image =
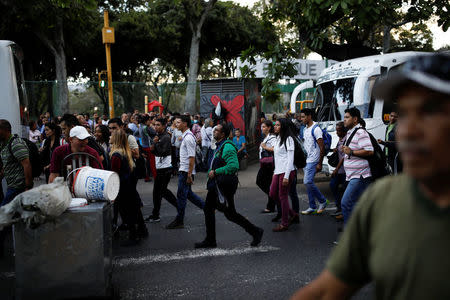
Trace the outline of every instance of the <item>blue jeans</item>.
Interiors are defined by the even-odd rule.
[[[19,189],[8,187],[4,198],[0,205],[0,207],[5,205],[12,201],[16,196],[25,191],[24,189]]]
[[[336,174],[336,176],[331,178],[330,184],[329,185],[335,200],[336,206],[340,211],[341,207],[341,201],[343,193],[340,190],[340,186],[342,186],[344,191],[345,191],[347,185],[346,178],[345,174]]]
[[[344,224],[346,224],[351,215],[352,211],[358,200],[361,195],[369,185],[372,182],[371,177],[365,178],[359,177],[361,178],[354,178],[349,181],[346,189],[342,198],[341,207],[342,205],[342,212],[344,220]]]
[[[319,203],[323,203],[326,202],[326,199],[322,194],[314,183],[314,178],[316,171],[316,167],[318,163],[319,162],[315,162],[311,163],[307,163],[305,168],[303,169],[304,173],[304,183],[307,189],[308,196],[309,200],[309,207],[316,210],[316,205],[315,200],[316,198]]]
[[[187,172],[180,171],[178,177],[177,203],[178,216],[177,214],[177,220],[182,222],[184,219],[186,205],[188,200],[201,209],[203,209],[205,204],[203,200],[199,196],[192,192],[191,185],[186,183],[187,179]]]

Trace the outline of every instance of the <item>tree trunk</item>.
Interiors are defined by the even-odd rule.
[[[191,42],[189,62],[189,66],[188,81],[186,89],[185,111],[191,113],[191,114],[195,113],[196,109],[196,97],[197,85],[196,87],[198,72],[199,50],[200,41],[201,37],[201,29],[197,27],[197,30],[193,32]]]
[[[55,110],[55,115],[60,115],[69,112],[68,101],[67,71],[66,62],[66,57],[64,48],[64,44],[63,23],[62,17],[58,16],[56,20],[55,25],[54,39],[49,39],[44,33],[40,32],[35,32],[38,37],[50,51],[53,55],[55,59],[55,66],[57,86],[57,95],[58,104],[54,106]]]
[[[385,25],[383,31],[383,53],[388,53],[390,49],[391,44],[390,46],[391,41],[390,36],[390,32],[393,26]]]
[[[201,33],[202,27],[207,16],[217,1],[218,0],[210,0],[200,16],[199,20],[194,24],[195,19],[190,21],[190,26],[192,33],[190,52],[189,63],[188,80],[186,90],[185,107],[185,111],[191,113],[191,114],[196,112],[196,101],[197,81],[199,65],[199,48],[201,37]]]
[[[57,95],[58,103],[56,106],[57,110],[57,114],[61,115],[69,112],[68,93],[67,77],[66,58],[64,50],[62,47],[57,47],[60,48],[57,55],[55,55],[56,76],[57,84]]]

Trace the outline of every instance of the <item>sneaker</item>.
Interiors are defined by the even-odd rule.
[[[309,208],[301,212],[302,215],[316,214],[317,213],[315,209],[311,208]]]
[[[253,239],[251,243],[251,246],[254,247],[258,246],[260,244],[264,231],[262,228],[258,228],[258,232],[254,235],[253,234]]]
[[[209,248],[216,248],[217,246],[216,242],[212,242],[205,240],[204,241],[197,243],[195,243],[195,247],[196,249]]]
[[[327,200],[323,203],[319,204],[319,208],[317,210],[317,214],[319,214],[323,213],[323,212],[329,203],[329,201]]]
[[[164,228],[169,229],[180,229],[184,228],[184,224],[183,222],[176,219],[174,221],[169,224]]]
[[[145,219],[146,222],[155,223],[161,222],[160,221],[160,217],[151,215]]]
[[[338,209],[333,213],[329,215],[331,216],[334,217],[341,215],[342,215],[342,211]]]

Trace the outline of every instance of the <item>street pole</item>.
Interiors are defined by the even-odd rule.
[[[112,46],[110,45],[114,43],[114,28],[109,27],[109,15],[107,9],[104,12],[104,26],[102,30],[103,42],[105,45],[106,54],[107,72],[108,88],[109,110],[110,119],[114,118],[114,104],[113,93],[112,78],[111,59],[111,55],[110,51]]]
[[[145,114],[149,113],[148,112],[148,96],[146,95],[144,99],[145,103],[145,108],[144,106]]]

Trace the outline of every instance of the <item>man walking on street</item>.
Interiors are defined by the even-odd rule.
[[[157,174],[154,182],[153,193],[153,210],[152,215],[145,220],[155,223],[155,222],[160,222],[159,212],[160,213],[161,202],[163,197],[177,209],[177,199],[167,187],[170,181],[172,173],[171,144],[171,139],[169,134],[166,129],[167,121],[165,118],[157,118],[155,124],[155,128],[157,135],[153,138],[153,143],[150,148],[155,157],[156,168]]]
[[[292,299],[312,300],[329,299],[350,299],[357,290],[369,282],[373,282],[376,289],[376,299],[450,299],[450,286],[447,282],[450,275],[450,261],[447,257],[450,250],[450,240],[447,235],[450,224],[450,157],[448,153],[450,142],[448,138],[450,130],[450,56],[443,54],[433,54],[414,57],[379,81],[374,88],[375,97],[389,102],[394,101],[398,102],[399,114],[397,129],[398,148],[404,165],[404,173],[398,176],[388,176],[379,180],[369,187],[357,205],[337,246],[333,251],[324,271],[321,275],[297,293]]]
[[[195,244],[195,248],[214,248],[218,245],[216,243],[215,220],[215,212],[216,208],[220,211],[222,211],[227,219],[239,225],[254,238],[253,239],[250,246],[258,246],[261,240],[263,233],[263,229],[259,228],[254,225],[247,219],[235,211],[234,197],[238,184],[238,179],[236,174],[239,169],[237,150],[232,141],[227,139],[230,133],[230,127],[225,123],[220,125],[217,125],[213,134],[216,140],[216,148],[208,174],[209,179],[207,185],[208,191],[204,211],[205,215],[206,233],[206,238],[201,242]]]
[[[177,216],[173,222],[166,226],[166,229],[173,229],[184,228],[184,217],[187,200],[191,201],[194,204],[201,209],[203,209],[205,204],[203,200],[199,196],[192,192],[192,185],[194,181],[195,167],[196,143],[196,138],[190,130],[191,122],[190,116],[184,115],[176,117],[176,128],[182,132],[180,149],[179,152],[180,158],[178,180],[177,203],[178,212]]]
[[[345,155],[344,158],[344,168],[346,175],[347,186],[341,201],[341,205],[344,222],[346,224],[356,203],[361,195],[371,182],[371,172],[368,160],[366,159],[370,156],[373,155],[374,151],[369,135],[365,129],[361,127],[360,122],[361,118],[359,109],[353,107],[345,110],[344,121],[344,125],[348,131],[345,139],[346,141],[342,149]]]
[[[321,214],[324,210],[328,203],[326,199],[314,183],[314,179],[316,172],[322,171],[322,163],[324,155],[324,144],[322,136],[322,131],[316,122],[312,120],[313,110],[306,108],[301,110],[301,116],[302,122],[307,126],[304,130],[304,145],[307,155],[306,165],[304,169],[304,183],[307,189],[309,204],[309,208],[301,212],[303,215],[314,214]],[[319,206],[316,211],[316,205],[315,198],[319,202]]]

